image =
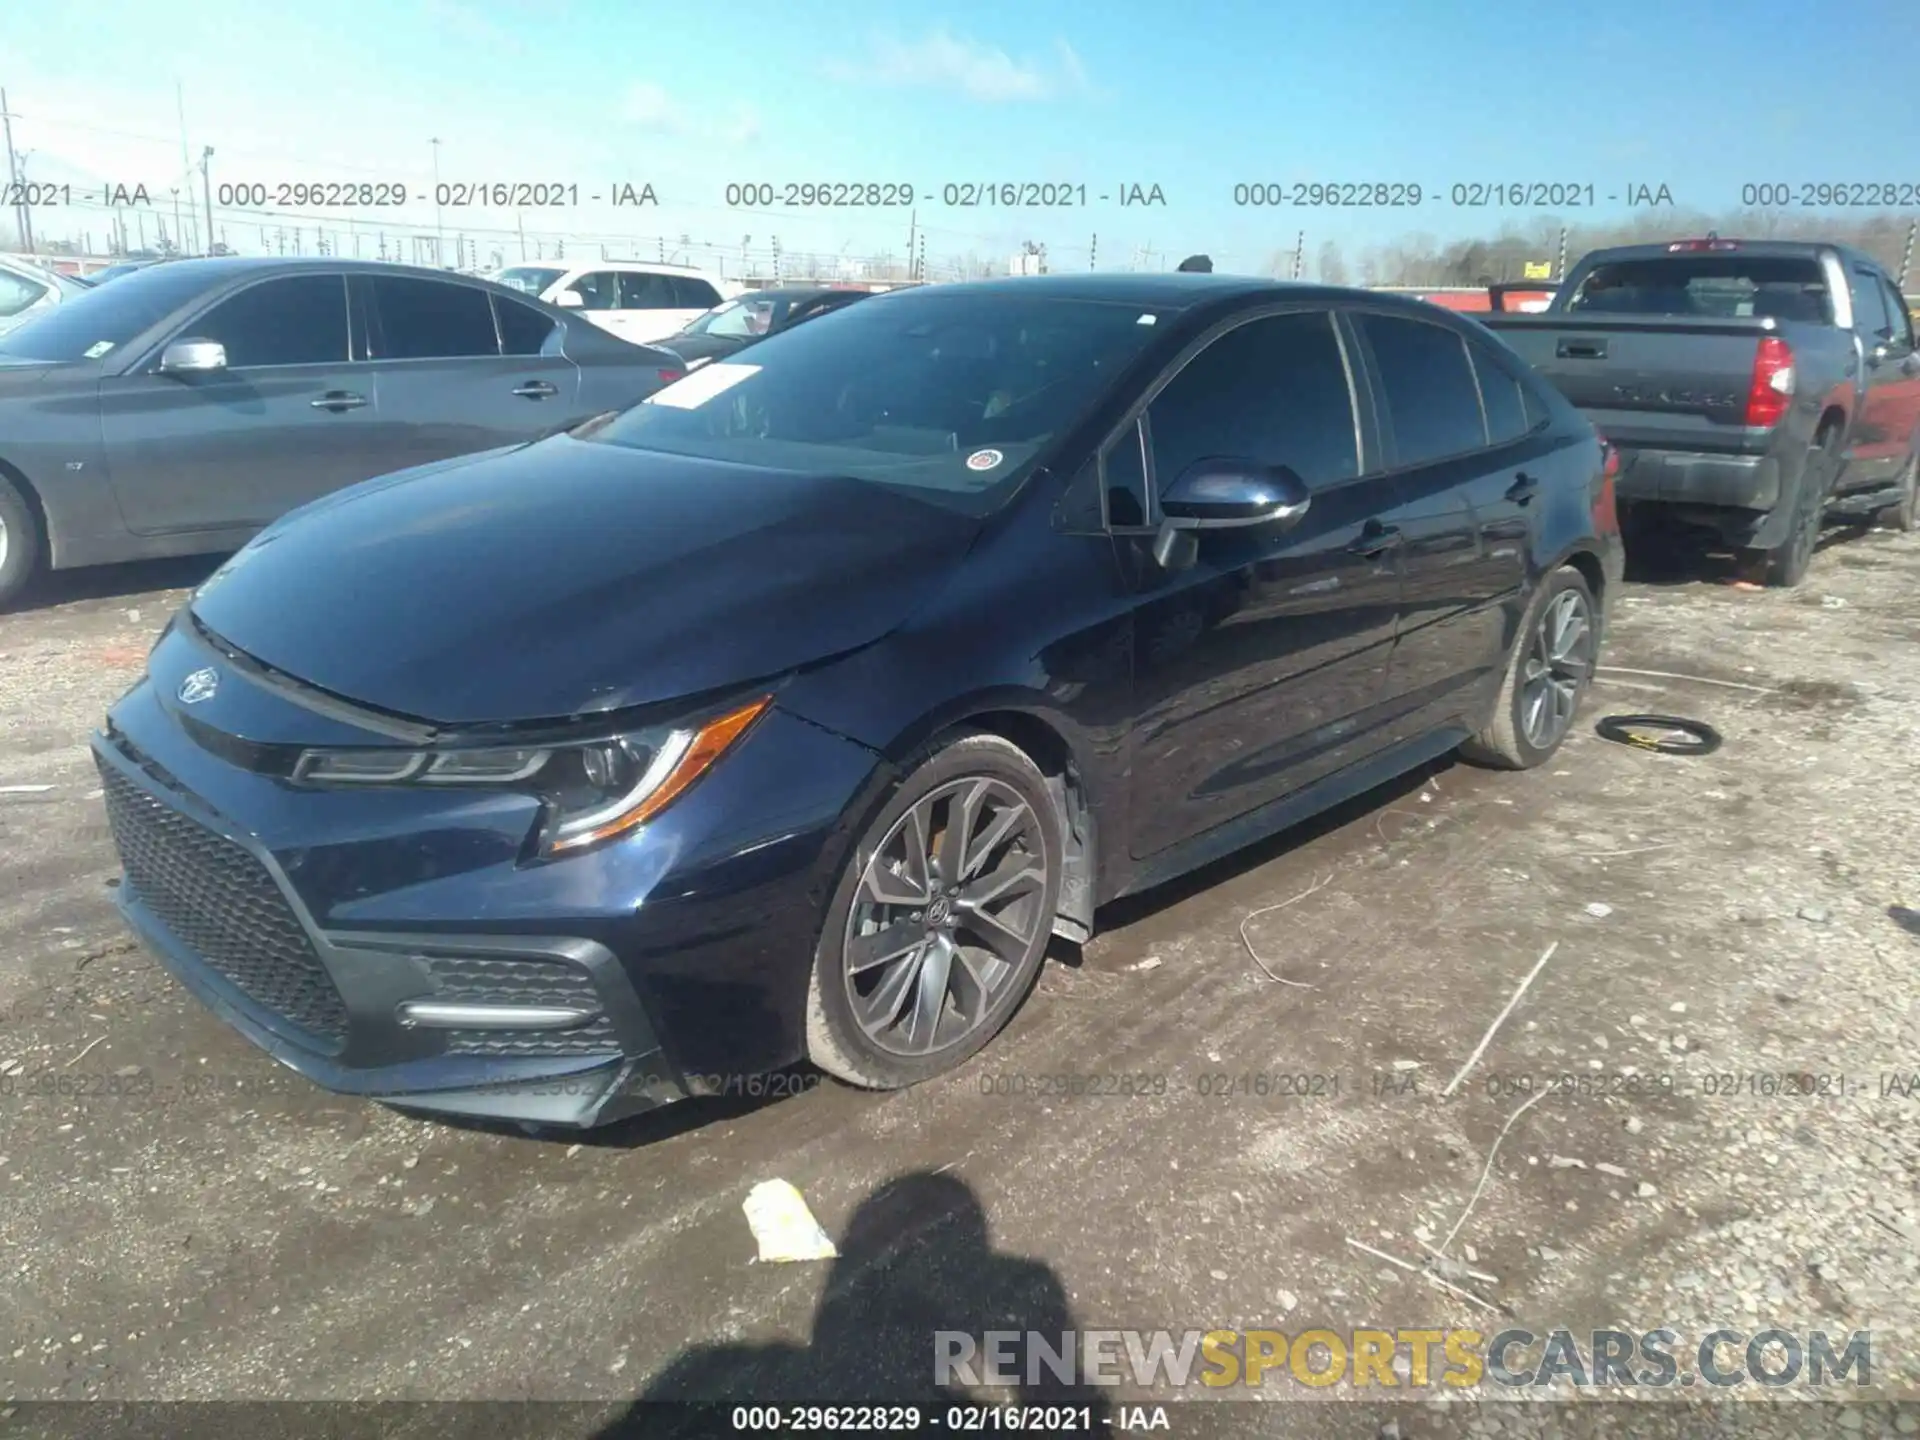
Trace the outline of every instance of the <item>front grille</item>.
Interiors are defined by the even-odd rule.
[[[516,958],[467,956],[427,956],[422,958],[436,985],[435,999],[450,1003],[569,1006],[591,1012],[600,1012],[603,1003],[589,973],[567,962]],[[448,1030],[448,1053],[495,1056],[571,1056],[616,1053],[621,1049],[610,1020],[603,1013],[588,1025],[570,1031],[516,1031]]]
[[[99,761],[109,822],[130,889],[174,937],[256,1003],[337,1049],[345,1042],[348,1018],[344,1003],[287,900],[264,866],[249,851],[166,805],[104,761]]]

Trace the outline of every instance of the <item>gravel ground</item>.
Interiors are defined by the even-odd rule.
[[[149,638],[207,565],[136,567],[60,580],[35,608],[0,618],[0,1330],[0,1391],[21,1400],[570,1399],[604,1406],[664,1391],[767,1397],[798,1374],[818,1397],[873,1398],[926,1378],[933,1328],[1522,1328],[1873,1331],[1872,1384],[1845,1407],[1807,1407],[1812,1390],[1742,1386],[1710,1414],[1679,1388],[1655,1403],[1544,1406],[1556,1388],[1483,1393],[1486,1405],[1359,1406],[1381,1392],[1269,1386],[1281,1405],[1181,1403],[1174,1434],[1485,1435],[1920,1434],[1920,1338],[1920,879],[1920,807],[1909,761],[1920,716],[1920,538],[1836,535],[1798,592],[1742,591],[1701,561],[1638,578],[1621,597],[1605,675],[1586,711],[1677,710],[1719,726],[1725,748],[1701,760],[1657,755],[1577,733],[1551,767],[1517,777],[1442,766],[1159,893],[1110,908],[1097,939],[1052,967],[1012,1029],[955,1078],[884,1097],[795,1076],[784,1099],[691,1104],[592,1136],[549,1139],[424,1123],[319,1091],[270,1063],[204,1013],[121,930],[109,903],[114,864],[83,735],[138,672]],[[798,1184],[844,1254],[835,1265],[756,1266],[740,1203],[754,1182],[779,1175]],[[1152,1077],[1144,1096],[989,1094],[1063,1071]],[[1214,1075],[1339,1077],[1313,1096],[1219,1091]],[[1451,1098],[1440,1095],[1550,944],[1555,948]],[[1434,1245],[1470,1299],[1352,1247],[1357,1240],[1419,1269]],[[599,1412],[539,1411],[539,1433],[594,1434]]]

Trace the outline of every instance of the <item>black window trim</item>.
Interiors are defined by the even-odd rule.
[[[1390,462],[1384,473],[1394,476],[1493,452],[1536,435],[1548,423],[1545,419],[1524,434],[1509,441],[1493,443],[1468,332],[1458,326],[1391,307],[1355,302],[1346,307],[1352,316],[1376,315],[1423,325],[1449,333],[1461,344],[1475,388],[1476,402],[1480,411],[1483,441],[1479,446],[1403,463],[1377,361],[1363,327],[1356,321],[1354,328],[1374,398],[1383,449]]]
[[[1517,373],[1498,349],[1470,333],[1466,337],[1469,362],[1474,374],[1476,389],[1479,394],[1484,426],[1488,439],[1487,450],[1494,451],[1532,439],[1547,429],[1551,422],[1551,415],[1543,401],[1534,396],[1535,404],[1529,404],[1529,380]],[[1487,365],[1516,385],[1521,394],[1523,417],[1529,420],[1528,427],[1515,436],[1499,440],[1493,439],[1490,416],[1481,380],[1482,356]],[[1532,418],[1536,408],[1540,418]]]
[[[352,302],[348,288],[349,272],[329,270],[291,270],[249,279],[200,304],[185,321],[168,327],[167,333],[148,347],[139,360],[120,371],[122,375],[159,374],[159,363],[167,347],[179,339],[193,338],[192,329],[221,305],[251,290],[282,280],[305,278],[330,278],[340,281],[348,344],[345,355],[338,361],[309,361],[286,364],[239,366],[230,367],[232,373],[247,373],[366,363],[355,356]]]
[[[365,290],[366,304],[371,315],[379,320],[381,336],[384,340],[384,317],[380,316],[377,296],[371,282],[383,279],[404,279],[480,293],[488,302],[488,314],[494,332],[495,350],[492,355],[459,355],[412,357],[374,357],[367,361],[361,362],[386,366],[416,364],[432,364],[437,365],[534,358],[505,356],[496,313],[492,303],[494,296],[490,287],[466,282],[459,278],[409,274],[395,276],[372,272],[363,272],[369,282]]]
[[[1385,472],[1369,464],[1380,454],[1367,396],[1360,389],[1361,367],[1356,365],[1351,339],[1341,321],[1343,306],[1320,300],[1289,300],[1240,311],[1215,322],[1184,346],[1174,358],[1164,366],[1096,446],[1096,467],[1103,522],[1107,521],[1107,455],[1132,426],[1141,440],[1148,523],[1140,526],[1107,527],[1107,533],[1121,536],[1157,532],[1159,481],[1153,465],[1150,408],[1159,395],[1205,350],[1230,332],[1261,320],[1302,313],[1325,314],[1332,328],[1346,375],[1354,422],[1358,474],[1317,488],[1316,493],[1323,493],[1372,479]]]
[[[1887,290],[1893,287],[1884,282],[1884,276],[1876,264],[1855,259],[1850,267],[1850,277],[1857,275],[1870,281],[1868,288],[1877,294],[1882,308],[1887,310],[1888,302]],[[1856,331],[1866,339],[1880,339],[1880,331],[1866,331],[1859,329],[1863,322],[1856,304],[1854,317]],[[1894,316],[1890,311],[1888,317],[1891,329]],[[1852,289],[1851,282],[1848,287],[1850,302]],[[1904,302],[1901,309],[1905,309]]]

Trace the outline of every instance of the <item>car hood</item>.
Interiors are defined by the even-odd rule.
[[[767,677],[866,645],[894,629],[968,547],[981,522],[892,488],[855,480],[700,460],[565,437],[418,468],[340,492],[276,523],[206,582],[190,604],[202,626],[260,662],[338,697],[405,716],[454,726],[550,720],[662,702]]]

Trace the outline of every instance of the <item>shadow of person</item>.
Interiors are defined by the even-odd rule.
[[[993,1251],[984,1210],[968,1185],[952,1175],[916,1171],[889,1181],[864,1200],[851,1217],[817,1308],[810,1343],[727,1344],[691,1347],[668,1364],[637,1401],[596,1436],[737,1434],[729,1419],[733,1405],[916,1406],[935,1429],[949,1405],[971,1403],[968,1368],[937,1374],[938,1333],[963,1334],[975,1348],[970,1352],[952,1340],[946,1353],[973,1357],[971,1374],[985,1380],[985,1331],[1037,1332],[1052,1352],[1063,1349],[1062,1332],[1077,1330],[1061,1281],[1044,1262]],[[1021,1384],[991,1398],[1011,1404],[1067,1407],[1066,1423],[1048,1434],[1107,1434],[1109,1405],[1102,1388],[1059,1377],[1047,1363],[1029,1367],[1023,1359],[1014,1366]]]

